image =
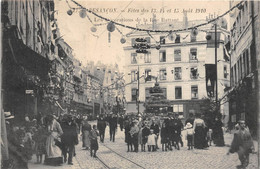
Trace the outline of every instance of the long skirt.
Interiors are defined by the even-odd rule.
[[[222,128],[218,128],[218,129],[214,131],[213,129],[213,139],[215,145],[216,143],[216,146],[225,146],[223,132]]]
[[[57,138],[57,134],[58,134],[57,132],[53,132],[50,136],[47,137],[46,144],[46,156],[45,163],[51,165],[59,165],[63,163],[62,153],[61,149],[57,146],[56,146],[55,142],[55,138]]]
[[[140,130],[138,134],[138,144],[143,144],[142,134],[142,130]]]
[[[205,129],[201,126],[197,126],[195,130],[194,139],[194,148],[201,149],[208,147],[206,137],[206,133]]]
[[[91,142],[91,148],[90,146],[91,150],[98,150],[99,146],[98,148],[98,143],[97,139],[92,139]]]
[[[85,147],[89,148],[91,143],[90,142],[89,136],[90,132],[86,130],[84,130],[82,134],[82,140],[83,144],[82,147]]]

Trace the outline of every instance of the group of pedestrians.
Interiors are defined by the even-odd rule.
[[[175,114],[160,120],[155,121],[153,118],[144,118],[141,120],[136,118],[132,118],[126,117],[124,121],[125,135],[125,141],[127,144],[127,151],[138,152],[138,146],[141,145],[141,151],[145,151],[146,144],[149,151],[155,151],[160,148],[158,146],[158,140],[160,136],[162,151],[166,151],[175,149],[180,150],[180,147],[183,147],[182,133],[187,141],[188,151],[194,148],[199,149],[207,149],[211,144],[211,140],[217,146],[224,146],[224,140],[222,127],[222,123],[220,119],[216,118],[214,125],[210,126],[202,118],[200,113],[196,113],[194,118],[194,113],[190,113],[188,119],[186,120],[184,126],[178,114]]]
[[[9,154],[9,163],[3,163],[7,166],[10,165],[10,160],[14,168],[28,168],[28,161],[32,159],[33,154],[36,154],[38,164],[44,163],[48,165],[57,166],[67,162],[69,165],[73,165],[73,157],[76,156],[75,146],[79,143],[78,137],[81,132],[82,138],[82,149],[89,150],[90,156],[97,157],[96,153],[99,147],[98,142],[98,135],[100,138],[100,142],[104,143],[106,127],[109,125],[110,141],[115,143],[115,137],[118,125],[124,130],[125,136],[125,141],[127,145],[127,152],[138,152],[140,147],[140,151],[144,152],[146,151],[153,152],[159,150],[158,141],[160,140],[162,152],[175,149],[180,151],[180,146],[183,147],[182,133],[187,141],[187,147],[189,151],[194,148],[199,149],[207,149],[211,144],[211,140],[217,146],[224,146],[224,140],[221,120],[218,116],[211,125],[203,119],[199,113],[196,113],[195,116],[191,113],[185,122],[184,126],[177,113],[166,118],[157,120],[153,117],[133,117],[127,116],[125,117],[113,115],[103,116],[99,117],[96,125],[91,126],[88,121],[87,117],[80,118],[72,115],[66,114],[58,118],[53,115],[41,116],[30,119],[27,115],[22,125],[18,125],[12,121],[13,116],[5,115]],[[240,121],[236,127],[237,129],[235,133],[229,153],[237,152],[241,163],[241,168],[246,167],[249,161],[249,153],[253,152],[253,142],[249,130],[245,125],[245,121]],[[45,154],[45,159],[42,158]]]

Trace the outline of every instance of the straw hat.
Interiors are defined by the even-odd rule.
[[[188,128],[192,128],[192,124],[188,122],[185,127]]]
[[[5,117],[6,121],[8,119],[13,119],[14,117],[15,116],[11,115],[11,112],[4,112]]]

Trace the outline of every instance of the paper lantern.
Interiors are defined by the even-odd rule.
[[[93,26],[92,28],[91,26],[91,31],[94,32],[98,31],[97,30],[97,28]]]
[[[168,37],[169,40],[173,41],[177,38],[176,37],[175,33],[171,33]]]
[[[81,10],[80,10],[79,14],[81,18],[85,18],[87,14],[86,15],[86,11],[87,10],[83,9]]]
[[[206,37],[207,40],[210,40],[211,39],[211,35],[209,34],[207,34]]]
[[[126,39],[125,38],[121,38],[120,41],[123,45],[126,41]]]
[[[73,12],[71,9],[67,11],[67,13],[70,17],[73,13]]]
[[[113,22],[109,22],[107,26],[107,30],[110,32],[113,32],[115,30],[115,26]]]
[[[197,36],[198,35],[198,31],[197,28],[193,28],[191,32],[192,36]]]
[[[156,48],[158,51],[161,47],[159,43],[156,47]]]

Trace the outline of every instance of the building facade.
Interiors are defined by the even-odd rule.
[[[257,127],[257,121],[259,110],[259,85],[258,81],[259,60],[260,53],[259,52],[259,41],[260,37],[259,32],[260,25],[259,16],[260,3],[257,1],[245,1],[230,14],[231,34],[231,42],[230,40],[231,48],[231,88],[229,96],[230,104],[230,122],[233,124],[237,123],[240,119],[245,120],[251,131],[256,135]],[[230,1],[230,7],[237,5],[238,2],[234,1]]]
[[[2,79],[3,83],[2,87],[3,105],[3,111],[9,111],[17,117],[17,119],[23,119],[24,115],[34,116],[40,111],[49,111],[46,109],[49,98],[45,98],[45,93],[51,92],[53,91],[47,89],[50,83],[49,73],[51,65],[50,60],[51,56],[55,54],[55,44],[51,42],[52,37],[51,24],[54,19],[54,1],[29,0],[29,1],[22,0],[20,1],[1,1],[2,13],[3,48],[2,67]]]
[[[126,84],[130,84],[125,87],[127,106],[127,112],[137,112],[137,101],[138,103],[137,93],[139,88],[139,112],[144,112],[144,108],[143,104],[149,96],[149,89],[154,86],[155,80],[156,78],[166,97],[171,103],[171,112],[178,113],[186,118],[189,113],[201,112],[201,102],[203,98],[208,97],[206,86],[206,71],[205,64],[215,64],[213,63],[209,63],[215,60],[215,52],[214,48],[210,47],[210,42],[206,40],[206,34],[212,32],[212,25],[208,25],[199,29],[204,31],[197,31],[195,34],[190,31],[184,31],[171,35],[160,33],[150,33],[151,37],[145,32],[140,32],[134,33],[128,36],[128,41],[132,43],[125,46],[124,49],[126,58],[125,73],[127,75],[126,80]],[[218,88],[218,95],[220,99],[224,94],[224,88],[229,85],[229,63],[224,55],[224,42],[227,35],[223,29],[218,29],[219,36],[218,41],[217,58],[218,62],[217,66]],[[158,23],[154,15],[153,25],[142,25],[138,27],[142,28],[161,30],[167,30],[185,28],[198,24],[207,22],[203,20],[188,21],[187,17],[184,15],[183,21],[176,20],[173,24],[173,22]],[[148,53],[136,53],[136,50],[132,46],[136,43],[135,38],[142,38],[146,39],[151,48],[147,49]],[[223,115],[228,115],[228,111],[224,112],[224,105],[221,110]],[[145,78],[149,76],[154,78]],[[161,47],[157,47],[159,43]],[[139,78],[139,86],[138,83],[138,76]]]

